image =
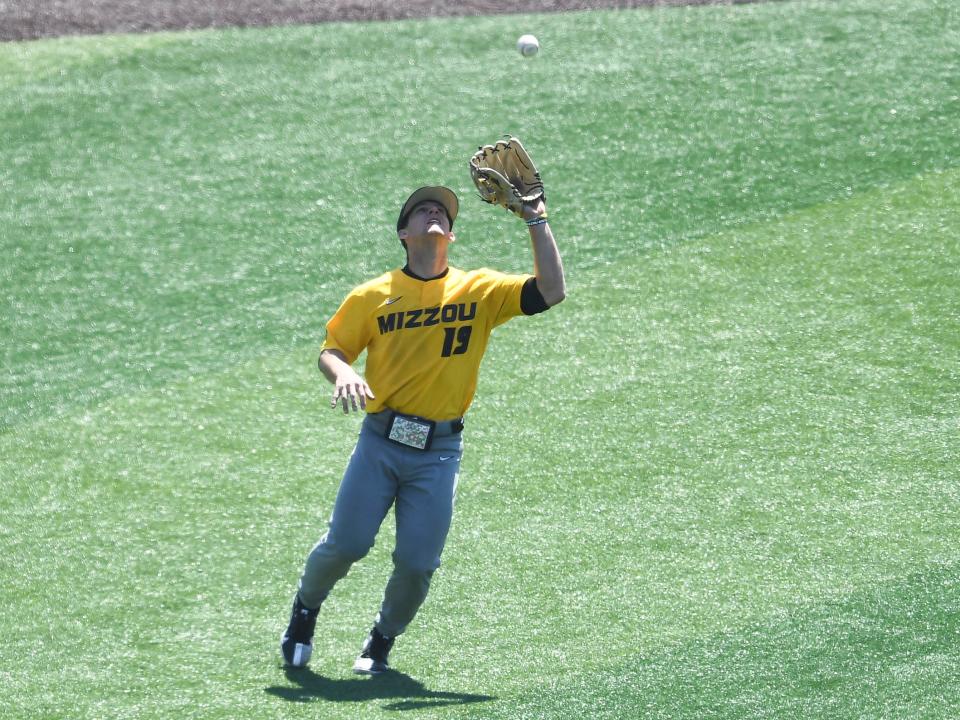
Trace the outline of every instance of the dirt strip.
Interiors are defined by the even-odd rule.
[[[746,4],[757,0],[534,0],[524,2],[501,0],[154,0],[0,0],[0,41],[23,40],[54,36],[108,33],[132,33],[164,30],[238,26],[265,26],[279,24],[306,24],[336,21],[386,20],[432,16],[461,16],[562,11],[604,8],[625,8],[660,5]]]

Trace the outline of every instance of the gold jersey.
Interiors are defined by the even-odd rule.
[[[465,414],[475,393],[480,363],[493,328],[521,313],[521,290],[530,275],[509,275],[486,269],[464,271],[450,267],[445,275],[431,280],[420,280],[398,268],[353,289],[327,324],[327,334],[323,349],[339,349],[351,365],[365,349],[367,353],[365,378],[376,397],[367,401],[367,412],[374,413],[385,408],[438,421],[453,419]]]

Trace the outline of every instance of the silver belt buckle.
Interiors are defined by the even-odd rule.
[[[436,424],[432,421],[417,417],[393,413],[386,434],[387,439],[405,446],[421,450],[429,449],[431,443]]]

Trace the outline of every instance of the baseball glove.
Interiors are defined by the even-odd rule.
[[[540,200],[545,200],[544,187],[539,173],[530,157],[519,140],[512,136],[493,145],[482,146],[470,159],[469,164],[471,177],[482,199],[486,202],[502,206],[522,218],[524,205],[534,205]]]

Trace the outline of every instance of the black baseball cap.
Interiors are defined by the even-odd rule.
[[[439,203],[445,210],[452,227],[458,212],[459,202],[455,193],[448,188],[441,186],[426,186],[418,189],[411,194],[402,207],[397,224],[398,232],[405,227],[408,216],[415,206],[425,201],[433,201]]]

